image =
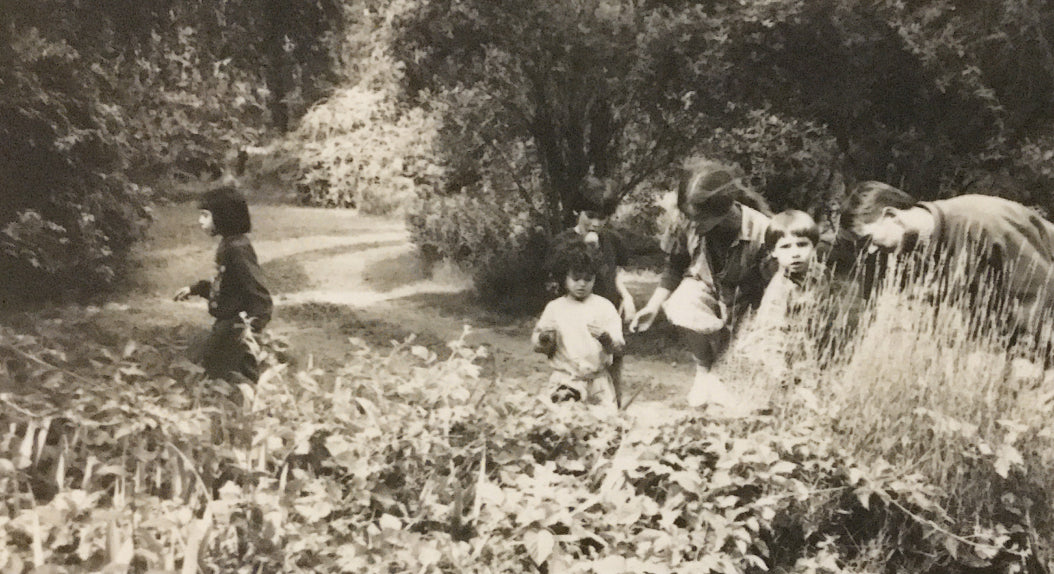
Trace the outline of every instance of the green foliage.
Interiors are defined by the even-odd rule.
[[[537,568],[587,572],[781,571],[802,572],[954,571],[985,567],[1035,568],[1037,531],[1028,520],[1028,501],[1044,500],[1014,480],[999,486],[1009,513],[955,518],[943,506],[960,493],[937,488],[923,475],[882,461],[858,462],[842,435],[830,435],[821,412],[805,409],[792,418],[762,415],[738,421],[718,421],[659,408],[643,422],[573,404],[553,405],[539,397],[506,390],[481,367],[491,358],[456,341],[446,349],[429,349],[408,340],[382,352],[352,338],[350,359],[335,372],[296,371],[275,362],[276,341],[258,348],[267,368],[258,385],[232,388],[202,380],[199,368],[177,359],[182,333],[145,332],[151,344],[117,338],[111,346],[88,342],[99,334],[78,321],[35,320],[29,332],[0,328],[0,370],[16,391],[0,394],[0,543],[0,566],[17,573],[51,565],[63,571],[175,570],[193,561],[203,572],[256,571],[309,572],[475,571],[520,572]],[[1049,461],[1023,451],[1004,468],[997,455],[988,457],[989,471],[1011,477],[1049,471]]]
[[[448,130],[458,135],[458,144],[439,148],[453,172],[449,181],[452,192],[504,170],[505,177],[517,178],[521,163],[517,157],[505,157],[518,145],[539,182],[520,181],[533,201],[545,206],[546,227],[553,231],[569,224],[572,211],[587,206],[582,183],[590,175],[609,183],[617,196],[624,196],[641,183],[668,169],[673,160],[685,152],[705,126],[697,115],[686,110],[678,93],[670,91],[661,60],[669,35],[677,33],[678,22],[665,18],[661,11],[625,3],[594,0],[567,2],[453,2],[439,0],[424,3],[405,19],[395,52],[406,67],[406,81],[412,96],[422,99],[437,97],[450,106],[445,117]]]
[[[67,290],[82,294],[111,286],[125,264],[130,246],[141,234],[147,219],[145,204],[149,196],[121,175],[122,159],[117,133],[122,127],[121,119],[99,99],[98,91],[103,79],[96,69],[84,68],[81,54],[64,42],[52,42],[32,30],[11,36],[10,57],[0,69],[0,135],[6,143],[0,151],[0,177],[5,187],[0,202],[0,273],[5,276],[0,296],[5,303],[56,296]]]
[[[392,19],[407,3],[392,2],[385,10],[364,13],[362,20],[352,27],[348,41],[358,57],[352,72],[353,84],[343,88],[313,107],[301,120],[297,130],[287,142],[299,164],[297,187],[299,200],[308,204],[332,207],[355,207],[366,213],[382,214],[397,211],[409,205],[416,196],[416,188],[435,186],[443,172],[434,157],[433,146],[439,128],[438,113],[421,107],[406,106],[398,100],[402,66],[392,59],[386,47],[392,34]]]
[[[4,303],[104,292],[119,279],[132,243],[142,235],[151,196],[143,185],[167,180],[167,176],[216,178],[232,167],[237,150],[260,139],[270,124],[281,127],[324,93],[330,79],[343,20],[342,5],[335,1],[242,0],[217,3],[43,0],[29,8],[20,2],[5,2],[0,12],[0,132],[6,143],[0,153],[0,177],[5,187],[0,203],[0,273],[9,279],[0,290]]]
[[[507,197],[503,203],[460,194],[449,196],[435,196],[421,200],[411,208],[407,218],[412,240],[428,261],[449,260],[470,271],[481,300],[513,313],[538,311],[546,298],[544,287],[547,277],[544,272],[548,250],[548,236],[541,225],[538,213],[528,209],[515,197]]]
[[[730,158],[743,168],[752,187],[768,199],[774,212],[790,209],[803,209],[818,216],[827,213],[828,203],[841,197],[844,187],[837,169],[841,162],[840,153],[836,140],[827,129],[812,122],[784,118],[761,110],[751,110],[742,121],[729,129],[717,128],[709,138],[707,144],[711,150],[710,155]]]
[[[403,18],[393,52],[405,68],[405,85],[414,103],[441,102],[444,116],[439,152],[445,172],[436,194],[466,193],[474,197],[518,195],[538,209],[537,222],[551,232],[570,224],[570,212],[584,203],[582,180],[589,175],[600,177],[621,197],[642,189],[654,194],[672,188],[671,174],[686,154],[699,153],[741,164],[773,206],[803,208],[824,219],[848,182],[866,179],[885,180],[925,199],[976,191],[1000,194],[1051,210],[1049,172],[1042,165],[1050,151],[1054,76],[1048,5],[1017,0],[962,5],[948,1],[916,3],[850,0],[738,2],[630,2],[610,0],[563,2],[462,2],[427,1]]]

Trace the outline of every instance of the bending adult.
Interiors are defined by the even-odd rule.
[[[756,198],[757,206],[767,211],[763,201],[742,183],[743,174],[738,168],[712,161],[695,159],[686,163],[677,194],[678,217],[662,242],[667,261],[660,282],[647,303],[631,321],[630,332],[647,331],[663,310],[669,321],[680,328],[695,360],[696,370],[692,388],[688,397],[690,406],[712,404],[720,408],[735,408],[735,398],[711,369],[727,347],[737,323],[747,309],[757,306],[773,273],[763,242],[770,218],[759,210],[744,204],[746,198]]]
[[[993,319],[1015,339],[1023,335],[1035,337],[1040,344],[1049,344],[1049,322],[1054,311],[1054,223],[1045,219],[1036,211],[1016,202],[992,196],[970,194],[931,202],[919,202],[907,193],[883,183],[870,181],[858,184],[849,193],[842,214],[842,225],[858,236],[869,240],[871,249],[893,254],[918,254],[943,289],[956,289],[966,294],[967,305],[975,320],[984,317]]]

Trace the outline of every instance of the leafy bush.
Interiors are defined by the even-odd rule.
[[[358,56],[351,71],[348,84],[312,107],[301,120],[296,131],[286,142],[300,165],[297,180],[298,197],[303,203],[329,207],[355,207],[365,213],[384,214],[402,210],[417,196],[416,188],[435,186],[444,172],[434,158],[433,144],[439,128],[438,104],[417,108],[399,100],[403,65],[391,58],[389,46],[393,32],[392,19],[411,6],[406,2],[391,2],[382,9],[364,12],[362,20],[352,27],[346,40],[349,49]]]
[[[97,89],[104,77],[95,69],[84,69],[81,54],[64,42],[53,42],[32,31],[14,34],[11,57],[0,69],[0,136],[6,142],[0,152],[0,177],[5,187],[0,202],[0,272],[5,278],[0,293],[3,303],[52,297],[68,292],[86,294],[111,287],[126,263],[129,247],[141,235],[147,220],[147,194],[120,174],[123,165],[117,133],[124,127],[120,117],[98,97]]]
[[[528,313],[539,310],[545,299],[546,259],[549,255],[548,236],[537,213],[533,213],[515,198],[505,197],[503,203],[479,199],[463,194],[449,196],[431,195],[418,200],[410,209],[407,218],[412,240],[428,261],[448,260],[469,271],[481,299],[508,312]]]
[[[826,128],[811,122],[782,117],[759,108],[746,113],[741,124],[726,128],[719,128],[708,138],[707,147],[711,149],[711,155],[732,160],[743,168],[753,188],[761,193],[769,202],[774,212],[792,208],[806,210],[818,217],[825,213],[829,203],[840,198],[843,187],[840,180],[842,158],[835,139]]]
[[[274,342],[259,349],[268,368],[257,386],[234,389],[202,381],[199,368],[176,359],[181,338],[163,332],[145,333],[151,344],[114,337],[111,345],[87,344],[83,323],[36,320],[28,333],[0,327],[0,370],[19,392],[0,394],[0,488],[7,503],[0,508],[0,565],[16,573],[50,565],[69,571],[178,569],[193,561],[205,572],[250,571],[316,572],[469,571],[518,572],[544,568],[588,572],[778,571],[809,572],[951,571],[997,565],[1036,571],[1035,530],[1015,515],[993,517],[993,522],[953,521],[940,505],[948,495],[919,474],[879,461],[860,463],[827,434],[821,418],[780,419],[768,416],[721,422],[664,409],[647,414],[653,425],[574,404],[554,405],[485,376],[485,353],[454,341],[447,350],[425,348],[408,340],[383,353],[352,338],[352,357],[336,373],[291,370],[274,362]],[[1008,483],[1006,492],[1022,502],[1029,496]]]
[[[401,112],[392,97],[381,91],[372,91],[357,86],[340,91],[312,109],[302,120],[296,136],[297,156],[301,165],[297,185],[299,199],[306,204],[330,207],[355,207],[366,213],[381,214],[390,213],[406,206],[416,195],[416,186],[432,184],[442,172],[431,157],[432,142],[437,128],[435,119],[422,109],[416,108]]]
[[[259,76],[212,52],[219,48],[208,44],[222,39],[205,37],[206,31],[188,26],[178,27],[156,35],[139,48],[143,57],[130,60],[103,61],[96,65],[105,75],[110,92],[106,96],[107,100],[116,103],[125,119],[124,129],[118,135],[122,153],[133,176],[140,181],[166,183],[160,188],[167,193],[170,179],[181,181],[218,178],[224,173],[232,173],[236,166],[235,156],[238,150],[261,141],[266,131],[267,89],[259,87]],[[121,78],[134,78],[130,83]]]

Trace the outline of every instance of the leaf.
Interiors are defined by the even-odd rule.
[[[30,422],[27,426],[23,439],[19,446],[18,453],[15,459],[15,466],[18,470],[26,468],[32,464],[32,457],[34,442],[37,430],[35,422]]]
[[[1017,449],[1008,444],[1001,444],[996,453],[996,459],[994,464],[997,474],[1004,479],[1008,477],[1011,466],[1023,466],[1024,462],[1023,457]]]
[[[382,530],[400,530],[402,527],[402,523],[400,519],[390,514],[383,514],[379,520],[378,523]]]
[[[952,558],[957,559],[959,558],[959,549],[960,545],[957,540],[950,536],[946,536],[944,540],[944,546],[947,551]]]
[[[772,473],[779,474],[789,474],[793,472],[797,467],[797,465],[791,462],[787,461],[780,461],[773,465],[770,470]]]
[[[524,536],[524,542],[528,552],[535,564],[540,567],[551,555],[555,545],[555,540],[551,532],[546,529],[526,532]]]
[[[853,467],[848,470],[848,481],[850,485],[855,485],[859,483],[863,478],[863,473],[859,468]]]
[[[862,506],[866,509],[870,510],[870,499],[873,492],[871,488],[867,487],[861,487],[856,489],[855,489],[854,493],[857,498]]]
[[[423,568],[427,568],[427,567],[438,563],[442,557],[442,553],[433,546],[430,545],[418,550],[418,559]]]
[[[625,558],[621,556],[609,556],[594,563],[594,571],[600,574],[621,574],[627,571],[627,562]]]
[[[412,355],[424,361],[429,361],[431,358],[431,353],[426,347],[419,345],[412,346],[410,351]]]
[[[487,504],[500,505],[505,499],[504,493],[501,487],[490,482],[484,482],[478,484],[476,488],[476,497],[480,504]]]

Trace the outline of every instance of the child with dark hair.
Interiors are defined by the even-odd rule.
[[[562,295],[547,304],[532,334],[535,351],[546,354],[554,371],[550,379],[553,389],[551,397],[554,402],[577,400],[588,403],[617,406],[617,400],[610,370],[614,357],[622,355],[624,344],[621,318],[611,301],[592,293],[599,267],[597,249],[581,240],[565,244],[556,254],[557,264],[553,267],[563,274]]]
[[[554,251],[559,252],[568,244],[584,241],[595,248],[598,259],[598,267],[593,292],[613,303],[625,323],[630,321],[637,312],[635,302],[624,280],[624,268],[628,262],[628,251],[620,234],[607,226],[607,222],[614,213],[618,204],[618,198],[604,182],[591,176],[586,178],[582,204],[578,205],[576,224],[553,238]],[[622,366],[623,356],[616,356],[609,370],[613,380],[617,402],[621,405],[622,392]],[[565,279],[562,272],[551,273],[551,282],[557,285]]]
[[[575,225],[554,237],[553,243],[558,251],[564,244],[580,240],[584,240],[598,249],[599,265],[594,292],[612,302],[619,311],[625,321],[629,321],[636,313],[635,301],[624,282],[621,271],[628,263],[628,253],[622,238],[617,232],[607,227],[606,223],[616,210],[617,200],[605,187],[604,182],[590,176],[585,183],[586,190],[584,195],[586,199],[579,207]],[[564,278],[557,275],[556,280],[560,281]]]
[[[213,280],[203,280],[179,290],[174,297],[176,301],[183,301],[194,295],[208,299],[208,310],[216,320],[201,352],[200,361],[208,377],[235,381],[237,374],[253,382],[259,378],[258,366],[245,340],[246,332],[260,333],[271,318],[272,300],[269,292],[264,285],[263,276],[256,254],[246,234],[251,231],[251,222],[247,203],[243,195],[232,187],[226,186],[205,192],[200,202],[199,225],[209,235],[221,237],[215,258],[217,272]]]

